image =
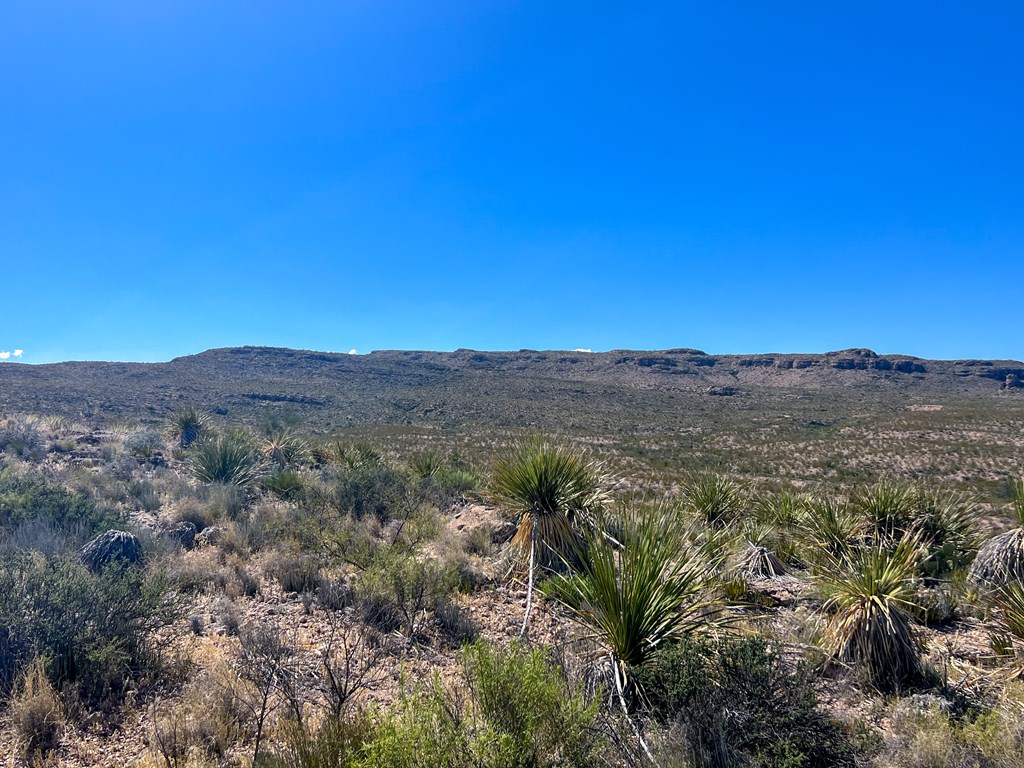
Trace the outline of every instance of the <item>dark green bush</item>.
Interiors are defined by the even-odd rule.
[[[332,479],[332,496],[335,507],[341,512],[350,513],[357,519],[372,516],[383,522],[403,516],[407,508],[411,489],[410,479],[404,474],[383,464],[341,468],[335,472]]]
[[[83,539],[103,530],[118,527],[123,524],[122,514],[114,510],[97,506],[93,500],[83,494],[73,492],[59,485],[52,483],[39,474],[15,474],[8,471],[0,471],[0,527],[10,529],[34,521],[44,521],[56,528],[78,533]]]
[[[714,641],[687,639],[659,653],[652,664],[631,670],[631,675],[652,715],[681,736],[691,764],[717,768],[732,766],[756,766],[760,768],[853,766],[854,748],[847,733],[820,708],[809,668],[788,666],[779,650],[770,646],[760,636],[733,640]]]
[[[36,654],[45,659],[48,676],[58,689],[72,689],[86,706],[100,708],[117,703],[128,689],[154,680],[162,668],[151,644],[152,632],[170,618],[164,598],[166,587],[164,579],[146,576],[141,570],[112,564],[95,575],[70,556],[51,560],[25,555],[8,555],[0,559],[0,626],[0,690],[7,691]]]

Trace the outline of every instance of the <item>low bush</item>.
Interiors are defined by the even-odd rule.
[[[37,654],[45,659],[48,678],[59,689],[72,689],[86,706],[101,708],[117,703],[128,689],[157,679],[162,666],[152,647],[152,632],[172,618],[164,599],[166,588],[163,578],[149,577],[139,570],[114,564],[94,574],[71,556],[49,560],[25,555],[7,555],[0,560],[0,632],[0,690],[9,690]]]
[[[423,559],[393,551],[379,555],[372,567],[360,575],[354,586],[355,599],[364,620],[382,631],[400,630],[410,640],[419,634],[442,599],[451,594],[457,586],[456,575],[451,568],[429,559]]]
[[[122,514],[113,509],[97,506],[95,502],[84,494],[71,491],[49,481],[41,475],[33,473],[15,474],[8,470],[0,472],[0,527],[10,529],[31,521],[45,521],[57,529],[76,533],[80,538],[85,539],[100,531],[124,524]]]
[[[514,647],[506,652],[480,642],[464,650],[464,682],[466,695],[437,683],[402,697],[392,711],[379,718],[359,757],[351,763],[366,768],[432,768],[439,765],[454,768],[579,768],[594,765],[603,745],[593,726],[598,708],[596,700],[588,700],[578,686],[568,681],[538,650],[527,651]]]
[[[787,666],[780,650],[770,646],[760,637],[727,640],[686,639],[656,654],[651,664],[631,669],[631,677],[642,692],[642,699],[651,715],[668,727],[685,751],[688,765],[720,768],[739,765],[766,768],[798,766],[854,766],[854,745],[846,731],[820,708],[809,668]]]
[[[17,419],[11,418],[0,424],[0,452],[28,460],[39,460],[45,452],[45,444],[43,436],[35,421],[28,419]]]
[[[164,450],[165,446],[163,437],[159,432],[152,430],[139,430],[126,437],[124,441],[124,448],[126,452],[138,459],[147,459]]]
[[[401,472],[382,464],[371,464],[343,468],[333,473],[331,479],[331,495],[334,506],[339,511],[352,514],[356,519],[371,516],[384,523],[396,517],[403,517],[408,506],[408,501],[411,490],[409,478]]]

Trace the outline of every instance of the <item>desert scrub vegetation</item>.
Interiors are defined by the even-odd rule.
[[[796,485],[735,473],[725,452],[704,466],[697,459],[657,476],[616,458],[610,444],[574,436],[522,439],[512,430],[497,430],[481,445],[412,428],[373,438],[307,433],[299,420],[269,415],[262,426],[206,420],[184,446],[180,431],[163,425],[149,457],[124,445],[133,435],[153,432],[151,420],[100,431],[66,424],[59,435],[76,447],[24,457],[5,452],[0,478],[0,747],[80,767],[80,743],[148,744],[148,766],[635,766],[814,766],[1009,765],[1020,738],[1012,717],[1022,655],[1019,584],[968,581],[978,546],[1013,508],[1009,482],[1002,502],[979,502],[969,491],[860,475],[854,483]],[[87,541],[113,554],[116,541],[135,542],[141,555],[89,559]],[[940,715],[904,716],[916,695],[939,700]],[[58,432],[40,421],[44,445]]]
[[[806,663],[791,665],[785,658],[784,650],[756,636],[724,637],[685,636],[659,650],[647,664],[636,666],[631,673],[642,693],[642,708],[665,727],[657,747],[662,764],[715,767],[739,765],[764,766],[798,765],[829,766],[855,766],[858,752],[853,734],[824,711],[814,686],[814,670]]]

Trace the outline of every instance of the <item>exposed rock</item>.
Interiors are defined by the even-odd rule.
[[[80,552],[81,561],[94,571],[98,571],[108,564],[114,561],[122,562],[132,565],[138,565],[142,563],[143,555],[141,546],[136,537],[126,531],[108,530],[85,545]]]
[[[711,396],[721,396],[725,397],[737,395],[737,390],[732,387],[709,387],[704,393]]]
[[[1021,380],[1021,377],[1014,373],[1009,373],[1006,377],[1004,381],[1000,386],[1000,390],[1007,390],[1024,388],[1024,381]]]
[[[226,529],[221,526],[208,526],[195,535],[194,541],[195,545],[202,546],[207,546],[215,544],[223,535]]]
[[[197,533],[196,527],[192,522],[186,521],[182,521],[171,525],[164,529],[164,535],[169,539],[175,542],[185,549],[192,549],[195,544]]]

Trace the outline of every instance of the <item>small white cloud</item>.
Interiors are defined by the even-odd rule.
[[[12,352],[14,357],[19,357],[23,356],[24,352],[24,351],[20,349],[16,349]]]
[[[587,348],[578,348],[573,350],[574,352],[591,353],[592,353],[592,350]]]
[[[353,348],[348,351],[349,356],[350,355],[357,355],[358,353],[356,349],[354,348]]]
[[[6,360],[10,358],[11,354],[9,351],[0,351],[0,360]]]

